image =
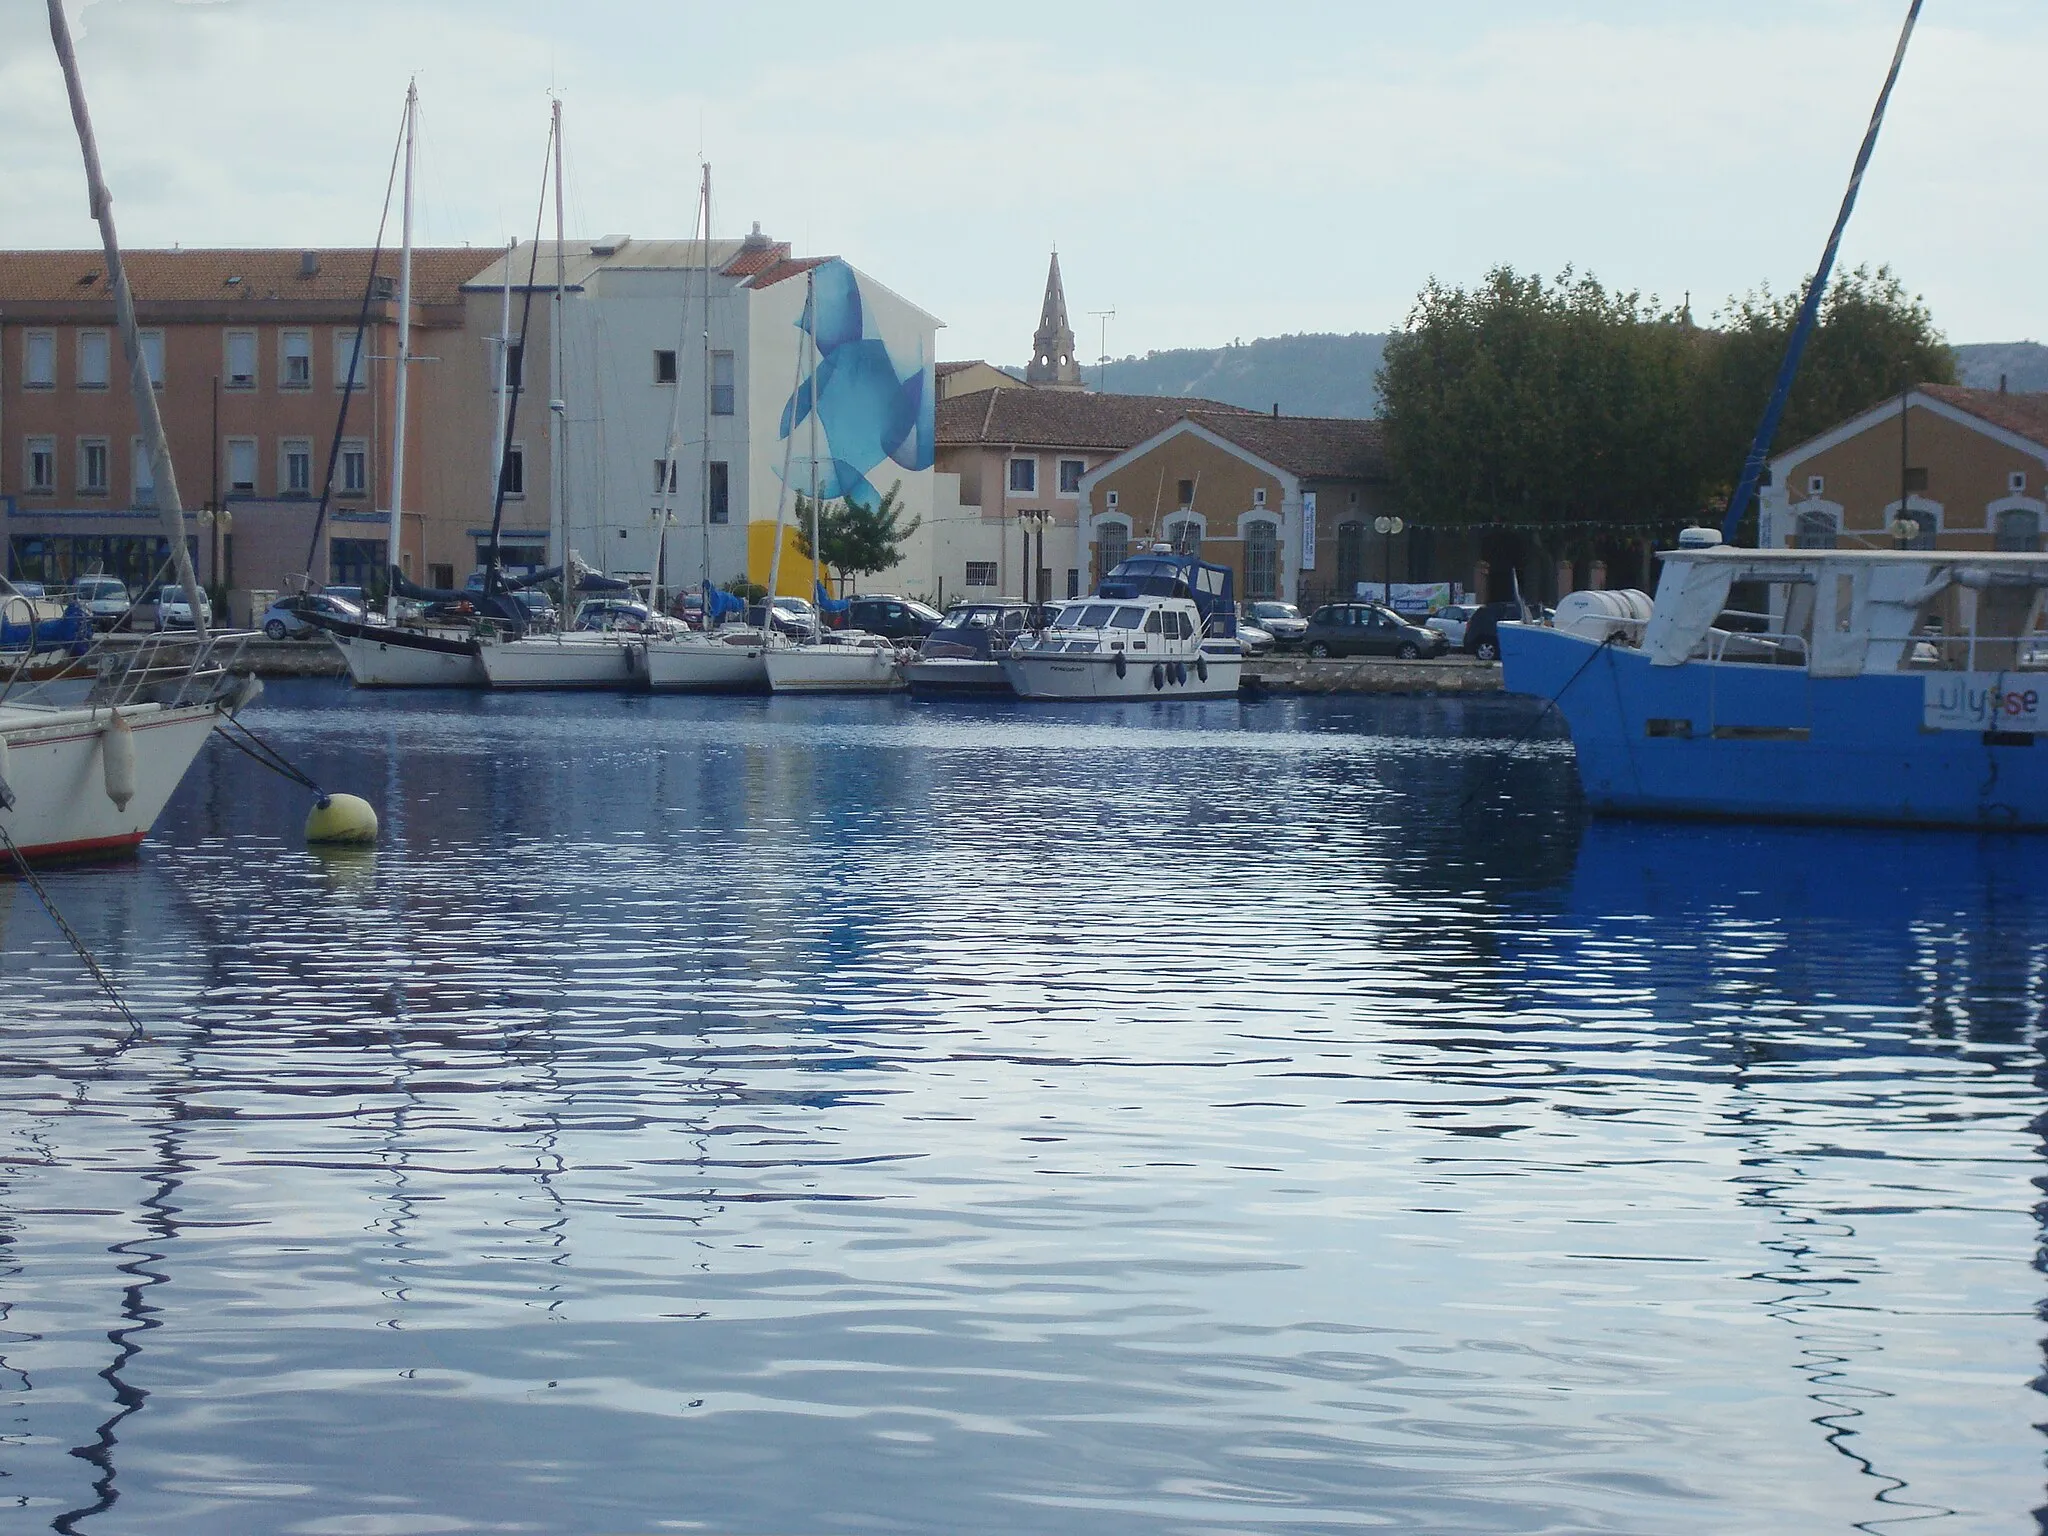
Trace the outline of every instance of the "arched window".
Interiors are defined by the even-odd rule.
[[[1098,525],[1098,546],[1099,575],[1105,575],[1123,561],[1127,555],[1129,539],[1129,528],[1121,521],[1107,521]]]
[[[2026,508],[2009,508],[1998,513],[1995,528],[1995,549],[2000,551],[2033,552],[2039,549],[2041,517],[2039,513]]]
[[[1168,540],[1175,552],[1186,555],[1200,556],[1202,546],[1202,525],[1193,518],[1181,518],[1169,524],[1166,531]]]
[[[1255,520],[1246,525],[1244,541],[1244,580],[1247,599],[1276,599],[1280,596],[1277,527],[1271,521]]]
[[[1339,525],[1337,531],[1337,579],[1339,595],[1347,598],[1355,594],[1358,584],[1366,580],[1366,525],[1360,521],[1348,521]]]
[[[1803,549],[1832,549],[1838,546],[1838,526],[1835,513],[1825,510],[1802,510],[1798,514],[1793,547]]]

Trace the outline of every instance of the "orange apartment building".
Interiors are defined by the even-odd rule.
[[[359,360],[355,334],[373,264],[370,250],[131,251],[125,258],[147,360],[156,383],[198,571],[207,585],[239,591],[276,589],[309,568],[315,582],[368,583],[385,567],[397,311],[397,252],[379,257]],[[167,559],[147,457],[142,453],[101,252],[0,252],[0,495],[9,575],[51,582],[103,570],[139,585]],[[452,582],[463,530],[489,492],[484,471],[491,409],[474,369],[492,367],[468,318],[462,286],[499,253],[464,248],[415,251],[402,563],[414,580]],[[353,359],[358,371],[345,426],[338,416]],[[333,469],[327,517],[315,540],[315,511]]]

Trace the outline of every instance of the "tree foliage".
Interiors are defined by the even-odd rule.
[[[1402,333],[1390,339],[1380,380],[1391,464],[1408,509],[1422,522],[1444,525],[1495,524],[1534,531],[1716,522],[1769,395],[1800,299],[1761,290],[1730,302],[1714,328],[1697,326],[1686,307],[1668,307],[1568,270],[1550,282],[1502,266],[1469,291],[1432,282],[1421,293]],[[1954,360],[1923,301],[1907,294],[1891,270],[1860,268],[1837,279],[1828,293],[1775,447],[1799,442],[1881,400],[1907,382],[1953,381]]]
[[[921,517],[913,517],[907,525],[899,524],[901,481],[897,481],[871,508],[849,498],[825,503],[819,508],[818,559],[841,576],[872,575],[895,566],[901,560],[901,548],[921,525]],[[796,496],[795,518],[799,551],[806,558],[812,558],[810,500],[801,493]]]

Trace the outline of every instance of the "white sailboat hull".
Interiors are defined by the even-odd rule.
[[[373,626],[352,635],[334,630],[327,631],[346,661],[352,681],[359,687],[426,688],[483,688],[489,683],[472,641],[468,649],[454,649],[446,642],[430,646],[413,641],[401,631],[379,636]]]
[[[213,704],[174,707],[136,703],[118,711],[130,733],[132,777],[122,786],[121,748],[115,745],[117,767],[110,773],[107,758],[111,711],[105,707],[41,710],[0,707],[0,740],[6,743],[4,777],[14,796],[13,808],[0,810],[0,825],[32,861],[128,854],[144,839],[214,728],[221,709]],[[131,789],[124,806],[116,803],[113,789]]]
[[[655,691],[704,692],[767,692],[770,685],[765,658],[766,646],[759,642],[735,643],[710,637],[699,636],[670,639],[649,639],[644,642],[644,665],[648,687]]]
[[[875,693],[901,691],[906,685],[894,650],[870,646],[794,645],[768,649],[765,659],[770,686],[775,693]]]
[[[610,633],[594,632],[530,638],[483,644],[478,654],[492,689],[630,689],[641,685],[635,664],[640,642]]]

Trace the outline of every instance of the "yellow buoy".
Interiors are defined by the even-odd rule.
[[[360,797],[346,794],[324,795],[310,811],[306,822],[305,835],[309,844],[340,845],[364,845],[375,843],[378,832],[378,818],[372,806]]]

